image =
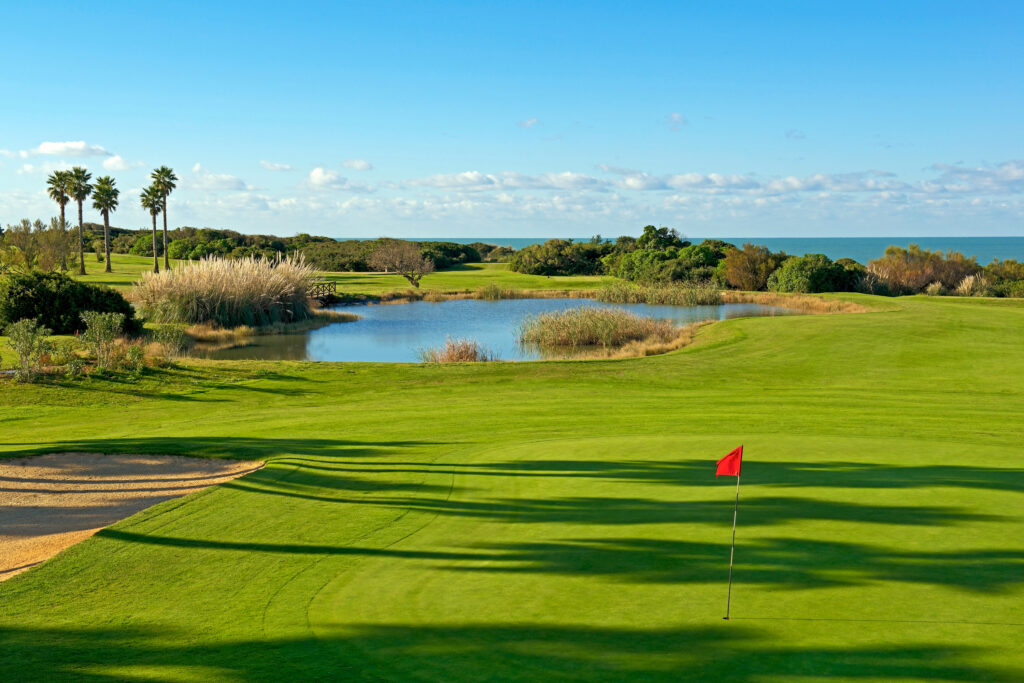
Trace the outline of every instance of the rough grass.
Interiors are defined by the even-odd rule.
[[[455,363],[495,361],[499,359],[485,347],[479,344],[476,340],[468,339],[457,339],[449,338],[442,347],[422,349],[420,353],[421,361],[425,363]]]
[[[672,322],[638,315],[622,309],[613,309],[584,306],[577,308],[525,317],[517,328],[516,336],[519,343],[535,345],[545,349],[592,347],[619,348],[630,342],[666,343],[679,336],[680,328]]]
[[[1024,680],[1020,611],[1024,598],[1024,474],[1020,445],[1024,440],[1024,301],[937,297],[883,299],[849,294],[844,299],[870,309],[883,302],[886,314],[761,317],[725,321],[697,329],[694,343],[676,353],[630,360],[446,365],[187,361],[182,367],[147,372],[136,384],[100,378],[32,385],[1,384],[2,452],[13,456],[52,452],[159,453],[263,460],[267,467],[241,479],[138,514],[0,586],[0,679],[5,680],[378,680],[602,680],[783,682]],[[735,480],[713,477],[714,461],[744,443],[731,621],[723,621]],[[68,511],[85,523],[89,511]]]
[[[728,290],[722,292],[722,303],[750,303],[788,308],[801,313],[816,314],[861,313],[889,308],[894,300],[871,296],[872,305],[868,306],[861,302],[867,300],[862,298],[855,301],[834,296],[828,297],[800,294],[788,294],[773,292],[748,292]]]
[[[276,334],[295,334],[340,322],[354,322],[360,319],[359,315],[350,313],[321,309],[311,309],[309,318],[291,323],[279,323],[257,327],[244,325],[228,328],[208,323],[190,325],[184,330],[192,345],[196,345],[205,351],[226,349],[246,345],[253,336]]]
[[[310,318],[312,309],[307,294],[310,284],[316,277],[316,271],[306,264],[302,258],[290,258],[274,261],[253,258],[229,259],[211,257],[179,265],[171,270],[158,273],[144,273],[140,282],[131,293],[131,298],[145,317],[155,322],[207,323],[227,328],[241,325],[263,326],[300,321]]]
[[[623,281],[616,281],[597,291],[595,298],[600,301],[611,303],[689,306],[704,305],[717,305],[723,302],[721,291],[710,282],[658,284],[635,284]]]

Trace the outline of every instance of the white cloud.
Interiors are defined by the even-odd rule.
[[[343,190],[355,192],[372,192],[373,188],[366,185],[351,182],[348,178],[341,176],[338,172],[322,167],[316,167],[309,173],[308,180],[308,184],[312,189],[319,190]]]
[[[140,167],[144,165],[142,161],[133,162],[129,162],[119,155],[115,155],[103,161],[102,165],[104,169],[111,171],[125,171]]]
[[[521,121],[518,121],[516,125],[523,128],[530,128],[535,125],[539,123],[539,119],[535,117],[532,117]]]
[[[362,171],[368,171],[373,169],[374,167],[370,162],[360,159],[354,159],[350,160],[342,161],[342,166],[355,170]]]
[[[264,169],[272,171],[292,171],[292,166],[288,164],[271,162],[264,160],[260,160],[260,164]]]
[[[202,191],[243,191],[255,189],[240,178],[229,174],[214,174],[203,167],[197,162],[192,168],[193,177],[187,179],[187,184],[190,188]]]
[[[63,170],[70,169],[73,165],[65,161],[57,162],[43,162],[39,164],[25,163],[18,169],[17,174],[21,175],[28,174],[49,174],[56,170]]]
[[[676,131],[680,130],[684,126],[688,125],[688,121],[686,117],[680,113],[674,112],[668,116],[668,124],[671,130]]]
[[[97,145],[90,145],[83,141],[68,141],[64,142],[43,142],[38,147],[31,151],[32,154],[44,155],[78,157],[101,156],[111,156],[111,153],[102,147]]]
[[[785,132],[785,136],[787,139],[798,140],[802,140],[806,138],[806,136],[804,132],[798,129],[790,129]]]

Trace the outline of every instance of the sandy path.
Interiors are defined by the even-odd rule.
[[[262,467],[261,462],[193,458],[180,456],[108,455],[86,453],[66,453],[14,459],[0,459],[0,582],[26,570],[115,522],[162,501],[178,497],[239,477]]]

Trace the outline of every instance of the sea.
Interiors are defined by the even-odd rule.
[[[846,257],[865,264],[869,261],[881,257],[888,246],[894,245],[906,248],[911,242],[929,250],[956,251],[975,258],[982,266],[996,259],[1013,259],[1024,262],[1024,236],[994,237],[906,237],[885,237],[716,237],[739,246],[746,242],[764,246],[773,251],[783,251],[791,255],[814,253],[824,254],[833,260]],[[518,249],[545,241],[551,237],[526,238],[520,237],[479,237],[439,238],[415,238],[422,241],[446,241],[460,243],[479,242]],[[705,239],[700,237],[686,237],[690,242],[697,243]],[[590,238],[576,238],[576,241],[586,241]]]

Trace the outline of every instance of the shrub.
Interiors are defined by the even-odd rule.
[[[933,282],[941,282],[946,289],[955,289],[966,276],[977,273],[980,269],[974,258],[967,258],[958,252],[949,251],[944,255],[937,251],[933,252],[911,243],[906,249],[895,246],[888,247],[882,258],[868,262],[868,272],[873,273],[896,294],[910,294],[923,291],[926,286]]]
[[[437,348],[424,349],[419,352],[421,363],[486,362],[499,360],[498,358],[487,349],[474,340],[468,339],[458,339],[448,338],[444,346]]]
[[[760,291],[765,289],[770,276],[787,257],[784,253],[773,253],[765,247],[746,243],[739,249],[735,249],[728,252],[723,259],[724,277],[728,284],[738,289],[748,291]]]
[[[680,332],[680,328],[670,321],[640,316],[625,310],[591,307],[581,307],[561,311],[528,316],[521,321],[517,330],[517,338],[520,343],[537,345],[542,348],[575,348],[593,346],[612,348],[636,341],[657,341],[666,342],[676,337]]]
[[[770,290],[780,292],[812,293],[849,290],[854,286],[843,266],[836,264],[823,254],[807,254],[801,257],[790,257],[769,277],[767,285]]]
[[[16,380],[27,382],[31,382],[40,370],[43,356],[50,352],[52,346],[48,338],[52,332],[47,327],[40,325],[35,319],[23,319],[8,325],[5,331],[9,344],[14,351],[18,358],[18,366],[15,373]]]
[[[941,296],[946,293],[946,289],[941,282],[936,281],[932,283],[926,287],[925,292],[928,296]]]
[[[66,339],[54,342],[49,354],[50,362],[53,366],[64,368],[67,377],[78,377],[83,373],[84,365],[77,352],[77,347],[74,341]]]
[[[179,265],[174,269],[157,274],[147,272],[132,292],[132,296],[146,316],[155,322],[172,323],[211,323],[224,327],[261,326],[307,319],[313,314],[306,294],[317,273],[300,256],[272,260],[250,257],[234,260],[212,257]]]
[[[511,270],[527,274],[551,276],[572,275],[591,275],[603,272],[604,268],[602,258],[611,253],[614,247],[611,243],[577,242],[570,240],[553,239],[540,244],[530,245],[511,255],[508,261]]]
[[[163,325],[152,331],[152,338],[161,348],[164,354],[169,358],[175,358],[185,351],[188,345],[189,339],[189,335],[182,329],[175,325]]]
[[[138,344],[131,344],[125,350],[124,356],[121,365],[123,369],[136,376],[141,375],[145,368],[145,353],[143,347]]]
[[[124,333],[135,333],[140,329],[131,306],[120,293],[107,287],[80,282],[62,273],[45,273],[34,271],[26,273],[13,273],[0,279],[0,325],[5,325],[18,320],[30,318],[51,329],[54,334],[73,334],[82,330],[85,326],[81,316],[84,311],[119,313],[124,315]]]
[[[118,337],[123,327],[124,318],[123,314],[88,311],[82,314],[82,318],[86,325],[86,329],[81,335],[81,340],[89,351],[96,359],[97,367],[104,370],[110,366],[111,353]]]

